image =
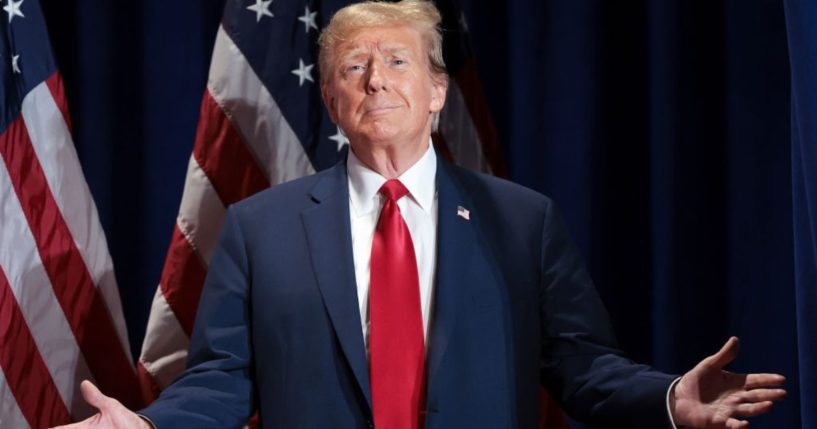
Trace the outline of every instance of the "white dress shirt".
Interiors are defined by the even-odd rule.
[[[429,323],[433,292],[437,253],[437,207],[436,174],[437,164],[435,151],[429,142],[429,148],[421,158],[398,178],[410,193],[396,202],[410,232],[417,260],[424,338],[428,338]],[[352,245],[358,299],[364,342],[368,353],[368,329],[369,325],[368,304],[368,295],[370,283],[370,264],[373,236],[380,212],[384,204],[384,199],[378,192],[387,179],[363,164],[350,149],[348,154],[347,165],[349,196]]]

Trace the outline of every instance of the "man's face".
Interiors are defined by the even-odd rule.
[[[352,34],[349,40],[339,45],[334,60],[333,75],[329,77],[323,89],[323,97],[333,121],[341,127],[352,142],[353,148],[380,145],[410,144],[425,145],[431,129],[431,113],[441,110],[445,99],[445,86],[433,81],[429,72],[428,59],[420,33],[411,27],[398,25],[360,29]]]

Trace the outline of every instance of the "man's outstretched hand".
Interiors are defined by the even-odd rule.
[[[749,423],[743,418],[760,415],[771,410],[774,401],[782,400],[786,395],[786,391],[781,388],[786,379],[780,374],[735,374],[722,369],[737,357],[739,346],[737,337],[731,337],[718,353],[704,359],[688,373],[684,374],[677,384],[671,397],[671,410],[675,423],[680,426],[709,429],[740,429],[748,427]]]
[[[80,386],[83,397],[87,403],[98,409],[98,413],[81,422],[58,427],[53,429],[151,429],[151,425],[134,413],[123,406],[120,402],[113,398],[104,395],[90,381],[84,380]]]

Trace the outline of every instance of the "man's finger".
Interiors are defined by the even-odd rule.
[[[769,401],[763,401],[765,402],[749,403],[741,404],[736,407],[736,414],[745,417],[752,417],[760,415],[765,413],[771,410],[773,406],[773,402]]]
[[[742,401],[747,402],[778,401],[785,399],[787,392],[782,389],[755,389],[744,392],[741,396]]]
[[[735,419],[736,418],[729,418],[726,423],[726,427],[729,429],[744,429],[748,427],[749,427],[749,425],[748,421]]]
[[[731,362],[737,357],[739,349],[739,338],[732,336],[717,353],[708,357],[701,362],[719,369],[721,369]]]
[[[83,380],[80,386],[81,392],[83,397],[88,404],[100,410],[106,407],[107,400],[111,398],[104,395],[94,384],[87,380]]]
[[[759,374],[748,374],[744,384],[744,388],[749,389],[753,389],[771,387],[779,387],[785,385],[786,378],[779,374],[757,373]]]

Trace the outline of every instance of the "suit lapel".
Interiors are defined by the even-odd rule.
[[[437,172],[438,208],[438,244],[437,275],[435,289],[434,311],[430,333],[427,376],[429,393],[435,389],[435,377],[448,347],[456,322],[460,307],[471,301],[469,286],[479,281],[480,274],[474,271],[481,265],[476,263],[481,252],[474,219],[478,214],[473,211],[472,203],[460,188],[452,175],[448,164],[440,159]],[[466,209],[467,213],[459,209]]]
[[[341,347],[371,410],[370,388],[367,362],[363,340],[354,273],[350,221],[348,188],[345,162],[337,166],[314,187],[311,195],[317,206],[303,211],[302,216],[314,269],[323,301],[331,320]]]

